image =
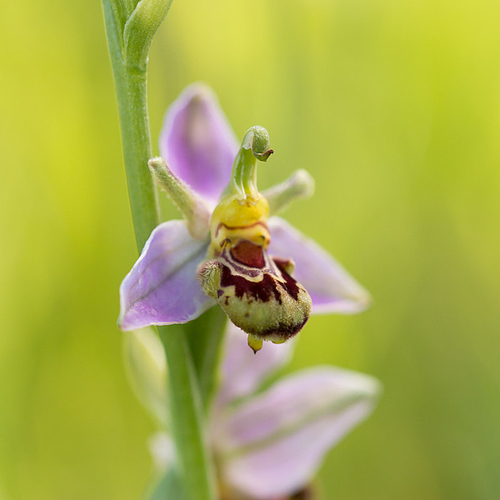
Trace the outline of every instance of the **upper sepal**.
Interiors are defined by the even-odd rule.
[[[173,172],[201,196],[205,199],[212,208],[215,206],[230,177],[233,162],[238,150],[238,142],[213,92],[207,87],[201,84],[192,84],[185,89],[179,97],[171,106],[167,112],[163,129],[160,138],[160,152]]]

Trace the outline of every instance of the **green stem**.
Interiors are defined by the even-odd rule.
[[[148,160],[153,156],[152,152],[147,103],[147,53],[138,61],[136,50],[130,61],[123,54],[124,41],[122,33],[122,17],[125,11],[112,7],[120,4],[117,0],[103,0],[103,5],[107,36],[117,96],[124,156],[131,209],[136,237],[137,246],[140,252],[152,230],[160,223],[160,215],[156,191],[148,166]],[[160,333],[168,363],[170,379],[169,394],[171,401],[172,422],[179,466],[186,494],[186,500],[215,500],[214,476],[203,429],[202,408],[200,393],[186,332],[182,330],[174,332],[162,327]],[[149,44],[152,37],[139,30],[137,36],[145,36]],[[160,2],[165,8],[169,7],[169,2]],[[151,29],[158,27],[158,23],[152,23]],[[130,37],[126,43],[132,44]],[[151,4],[150,0],[143,5]]]
[[[173,331],[171,327],[159,327],[160,336],[166,352],[169,377],[169,395],[171,410],[172,429],[179,461],[179,470],[187,500],[212,500],[216,498],[213,466],[208,453],[207,438],[204,432],[206,426],[202,424],[202,403],[195,369],[185,332],[178,328]]]
[[[122,54],[121,33],[109,1],[103,0],[106,28],[117,97],[125,165],[130,203],[138,249],[140,251],[152,231],[160,223],[160,215],[157,194],[148,166],[148,160],[153,156],[151,143],[147,105],[147,68],[141,71],[130,67]]]

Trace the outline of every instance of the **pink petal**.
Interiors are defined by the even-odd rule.
[[[168,110],[165,119],[163,130],[160,137],[160,154],[165,158],[170,169],[209,203],[214,208],[223,190],[229,181],[232,165],[238,150],[238,143],[230,126],[219,105],[215,94],[208,88],[200,84],[193,84],[188,86]]]
[[[219,417],[220,423],[214,440],[223,473],[223,480],[238,491],[256,499],[265,499],[286,496],[305,487],[315,474],[328,450],[336,444],[346,433],[363,420],[371,413],[380,390],[379,383],[371,377],[354,372],[326,367],[320,367],[298,373],[279,382],[266,392],[249,401],[224,417]]]
[[[225,350],[222,367],[222,380],[217,399],[217,406],[221,407],[236,399],[253,393],[265,379],[289,361],[293,349],[294,341],[276,345],[271,342],[265,342],[261,350],[256,354],[248,347],[247,334],[229,322],[226,337]]]
[[[341,265],[327,252],[316,243],[301,233],[284,220],[278,217],[272,217],[268,222],[271,235],[271,243],[267,252],[271,255],[286,258],[292,258],[296,265],[293,277],[303,285],[310,294],[313,304],[312,313],[355,313],[366,309],[370,304],[371,299],[369,293],[347,273]]]
[[[190,236],[185,221],[167,221],[157,226],[146,243],[141,255],[121,284],[120,291],[121,311],[119,321],[120,327],[126,331],[153,325],[164,325],[187,322],[197,317],[216,303],[204,293],[196,277],[196,267],[205,258],[207,243],[195,240]]]

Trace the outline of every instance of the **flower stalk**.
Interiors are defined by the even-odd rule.
[[[147,71],[148,53],[154,34],[166,15],[172,0],[102,0],[109,48],[116,90],[129,196],[138,250],[141,251],[152,231],[161,222],[156,190],[148,166],[148,160],[153,156],[152,151],[147,104]],[[215,500],[215,482],[208,452],[203,423],[203,405],[187,332],[183,330],[173,332],[162,326],[159,330],[166,355],[169,369],[171,415],[179,469],[186,500]]]

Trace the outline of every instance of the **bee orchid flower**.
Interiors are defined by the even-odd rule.
[[[257,126],[247,130],[240,147],[213,93],[203,85],[195,84],[187,88],[168,110],[160,140],[161,157],[150,160],[149,167],[155,180],[182,212],[184,219],[165,222],[157,226],[146,243],[140,257],[120,287],[121,309],[119,324],[124,331],[150,326],[185,323],[196,318],[218,302],[233,323],[248,334],[248,343],[255,352],[261,348],[263,339],[281,344],[300,331],[312,313],[353,313],[365,309],[369,303],[369,294],[324,250],[276,215],[293,200],[309,196],[314,188],[312,178],[305,170],[299,170],[283,183],[262,193],[257,190],[257,162],[266,162],[272,153],[267,130]]]
[[[289,342],[284,345],[270,345],[255,357],[247,346],[241,331],[229,323],[226,336],[220,386],[211,411],[208,424],[210,446],[215,460],[221,500],[292,500],[316,498],[311,483],[327,452],[353,428],[369,416],[377,402],[381,389],[380,382],[371,376],[329,366],[317,366],[283,376],[270,384],[269,379],[290,360],[295,342]],[[176,468],[175,455],[163,413],[166,406],[166,363],[159,338],[149,329],[128,334],[126,338],[129,372],[138,396],[161,424],[164,430],[151,437],[150,448],[160,476],[164,476],[171,467]],[[165,498],[161,483],[156,488],[155,498]]]

